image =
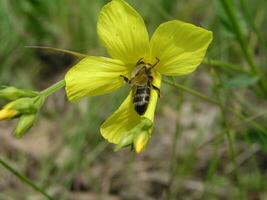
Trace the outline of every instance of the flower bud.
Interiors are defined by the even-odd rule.
[[[15,110],[11,107],[5,106],[7,107],[5,107],[1,110],[0,111],[0,120],[5,120],[10,119],[14,117],[19,114],[19,112]]]
[[[3,86],[0,90],[0,98],[5,98],[11,100],[15,100],[22,97],[34,97],[39,93],[30,90],[20,89],[17,88],[12,86]]]
[[[37,110],[35,103],[35,98],[30,98],[26,97],[24,98],[20,98],[7,104],[6,106],[11,107],[15,110],[19,112],[21,114],[28,114],[35,113]]]
[[[36,118],[36,114],[30,114],[26,115],[22,115],[19,119],[16,127],[14,131],[14,133],[15,137],[19,138],[23,136],[32,126]]]
[[[20,116],[25,114],[27,115],[31,114],[35,114],[40,108],[43,104],[44,102],[44,98],[40,96],[38,96],[34,98],[23,97],[25,98],[20,98],[9,103],[4,106],[2,110],[0,110],[0,120],[4,120],[9,119]]]
[[[150,136],[147,131],[143,131],[141,132],[136,134],[133,141],[134,145],[134,150],[135,148],[136,153],[140,153],[146,146],[150,137]]]
[[[117,151],[132,144],[133,144],[135,149],[137,153],[140,153],[145,147],[150,137],[149,131],[150,131],[153,125],[153,122],[150,120],[144,117],[143,117],[139,123],[134,127],[130,130],[124,134],[120,141],[115,147],[114,151]]]
[[[129,133],[126,137],[123,137],[117,145],[116,145],[114,150],[115,152],[120,150],[121,149],[130,145],[133,143],[134,134],[131,132],[126,132]]]

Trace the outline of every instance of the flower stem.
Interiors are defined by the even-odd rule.
[[[221,68],[221,69],[230,70],[237,72],[240,72],[246,74],[252,75],[252,73],[245,69],[240,67],[240,66],[228,63],[223,62],[218,60],[210,59],[204,59],[203,62],[203,64],[205,64]]]
[[[217,101],[212,99],[209,97],[200,93],[199,92],[185,86],[181,85],[178,83],[174,83],[170,81],[166,80],[163,80],[163,82],[167,84],[177,88],[191,94],[192,95],[196,96],[208,102],[216,105],[220,107],[221,106],[220,102]],[[232,108],[231,107],[227,107],[223,106],[223,110],[224,109],[229,112],[230,112],[235,115],[235,116],[241,120],[243,120],[247,119],[246,117],[236,111]],[[252,125],[252,126],[264,133],[267,134],[267,130],[261,125],[253,120],[247,122]]]
[[[164,79],[163,82],[167,84],[175,87],[182,90],[195,96],[199,97],[204,100],[210,103],[215,104],[219,106],[220,106],[220,103],[215,100],[212,99],[207,96],[202,94],[199,92],[187,87],[180,84],[176,82],[176,83],[169,81]]]
[[[9,171],[17,177],[23,182],[30,186],[31,187],[38,192],[45,196],[47,199],[52,200],[54,199],[42,189],[36,185],[29,179],[23,175],[18,172],[18,171],[13,168],[7,163],[4,160],[0,159],[0,164]]]
[[[58,82],[49,87],[39,93],[43,95],[46,97],[47,97],[54,93],[60,89],[65,86],[65,80],[62,80]]]

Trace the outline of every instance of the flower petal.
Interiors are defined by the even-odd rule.
[[[151,53],[153,57],[158,57],[160,61],[156,69],[159,72],[165,75],[169,75],[173,76],[184,75],[190,73],[196,69],[196,68],[201,62],[212,39],[212,32],[188,23],[185,23],[177,20],[173,20],[162,24],[159,26],[153,35],[150,43],[151,47]]]
[[[110,142],[115,144],[119,143],[122,138],[125,137],[125,133],[129,131],[140,122],[140,117],[135,111],[133,107],[132,100],[132,94],[130,93],[119,108],[119,109],[112,114],[101,126],[100,131],[103,137],[109,141]]]
[[[128,72],[125,66],[121,61],[113,59],[101,57],[86,57],[78,63],[68,71],[65,77],[66,89],[67,96],[70,101],[74,101],[86,96],[93,96],[105,94],[111,92],[120,87],[124,84],[124,80],[119,76]]]
[[[0,121],[3,120],[11,119],[12,118],[19,114],[18,111],[12,109],[8,109],[2,108],[4,109],[0,110]]]
[[[125,1],[121,0],[113,0],[104,6],[101,11],[98,21],[97,28],[98,34],[104,43],[109,53],[112,57],[123,61],[126,63],[135,64],[141,58],[146,58],[149,54],[149,39],[147,31],[143,20],[141,16],[129,5]]]
[[[132,92],[129,94],[117,111],[114,112],[102,125],[100,129],[100,131],[103,137],[109,141],[109,142],[117,144],[121,141],[122,138],[126,137],[129,132],[141,122],[142,118],[146,118],[152,121],[153,123],[154,119],[154,114],[158,97],[158,92],[153,89],[152,88],[151,96],[147,111],[146,112],[143,116],[138,115],[134,109],[134,107],[132,101]],[[161,83],[161,78],[159,73],[155,73],[154,78],[153,85],[159,88]],[[149,134],[151,134],[152,130],[150,127]]]
[[[146,112],[143,116],[149,119],[153,122],[154,122],[154,115],[159,94],[156,90],[152,88],[151,93],[151,95],[148,107]],[[153,85],[159,89],[160,89],[161,83],[161,75],[157,72],[153,72]]]

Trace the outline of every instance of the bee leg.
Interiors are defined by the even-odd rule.
[[[160,89],[152,84],[152,88],[156,90],[158,94],[158,96],[160,99],[161,95]]]
[[[156,61],[157,60],[150,68],[150,69],[155,67],[160,61],[158,57],[156,57]]]
[[[131,82],[131,80],[126,77],[127,76],[121,75],[119,76],[122,77],[126,83],[130,84]]]

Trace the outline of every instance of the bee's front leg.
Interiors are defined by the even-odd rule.
[[[160,99],[161,95],[160,89],[152,84],[152,88],[155,89],[158,94],[158,96]]]
[[[127,76],[121,75],[119,76],[122,77],[126,83],[131,84],[131,80],[126,77]]]
[[[149,68],[151,69],[155,67],[160,61],[160,60],[157,56],[156,59],[157,61]]]

